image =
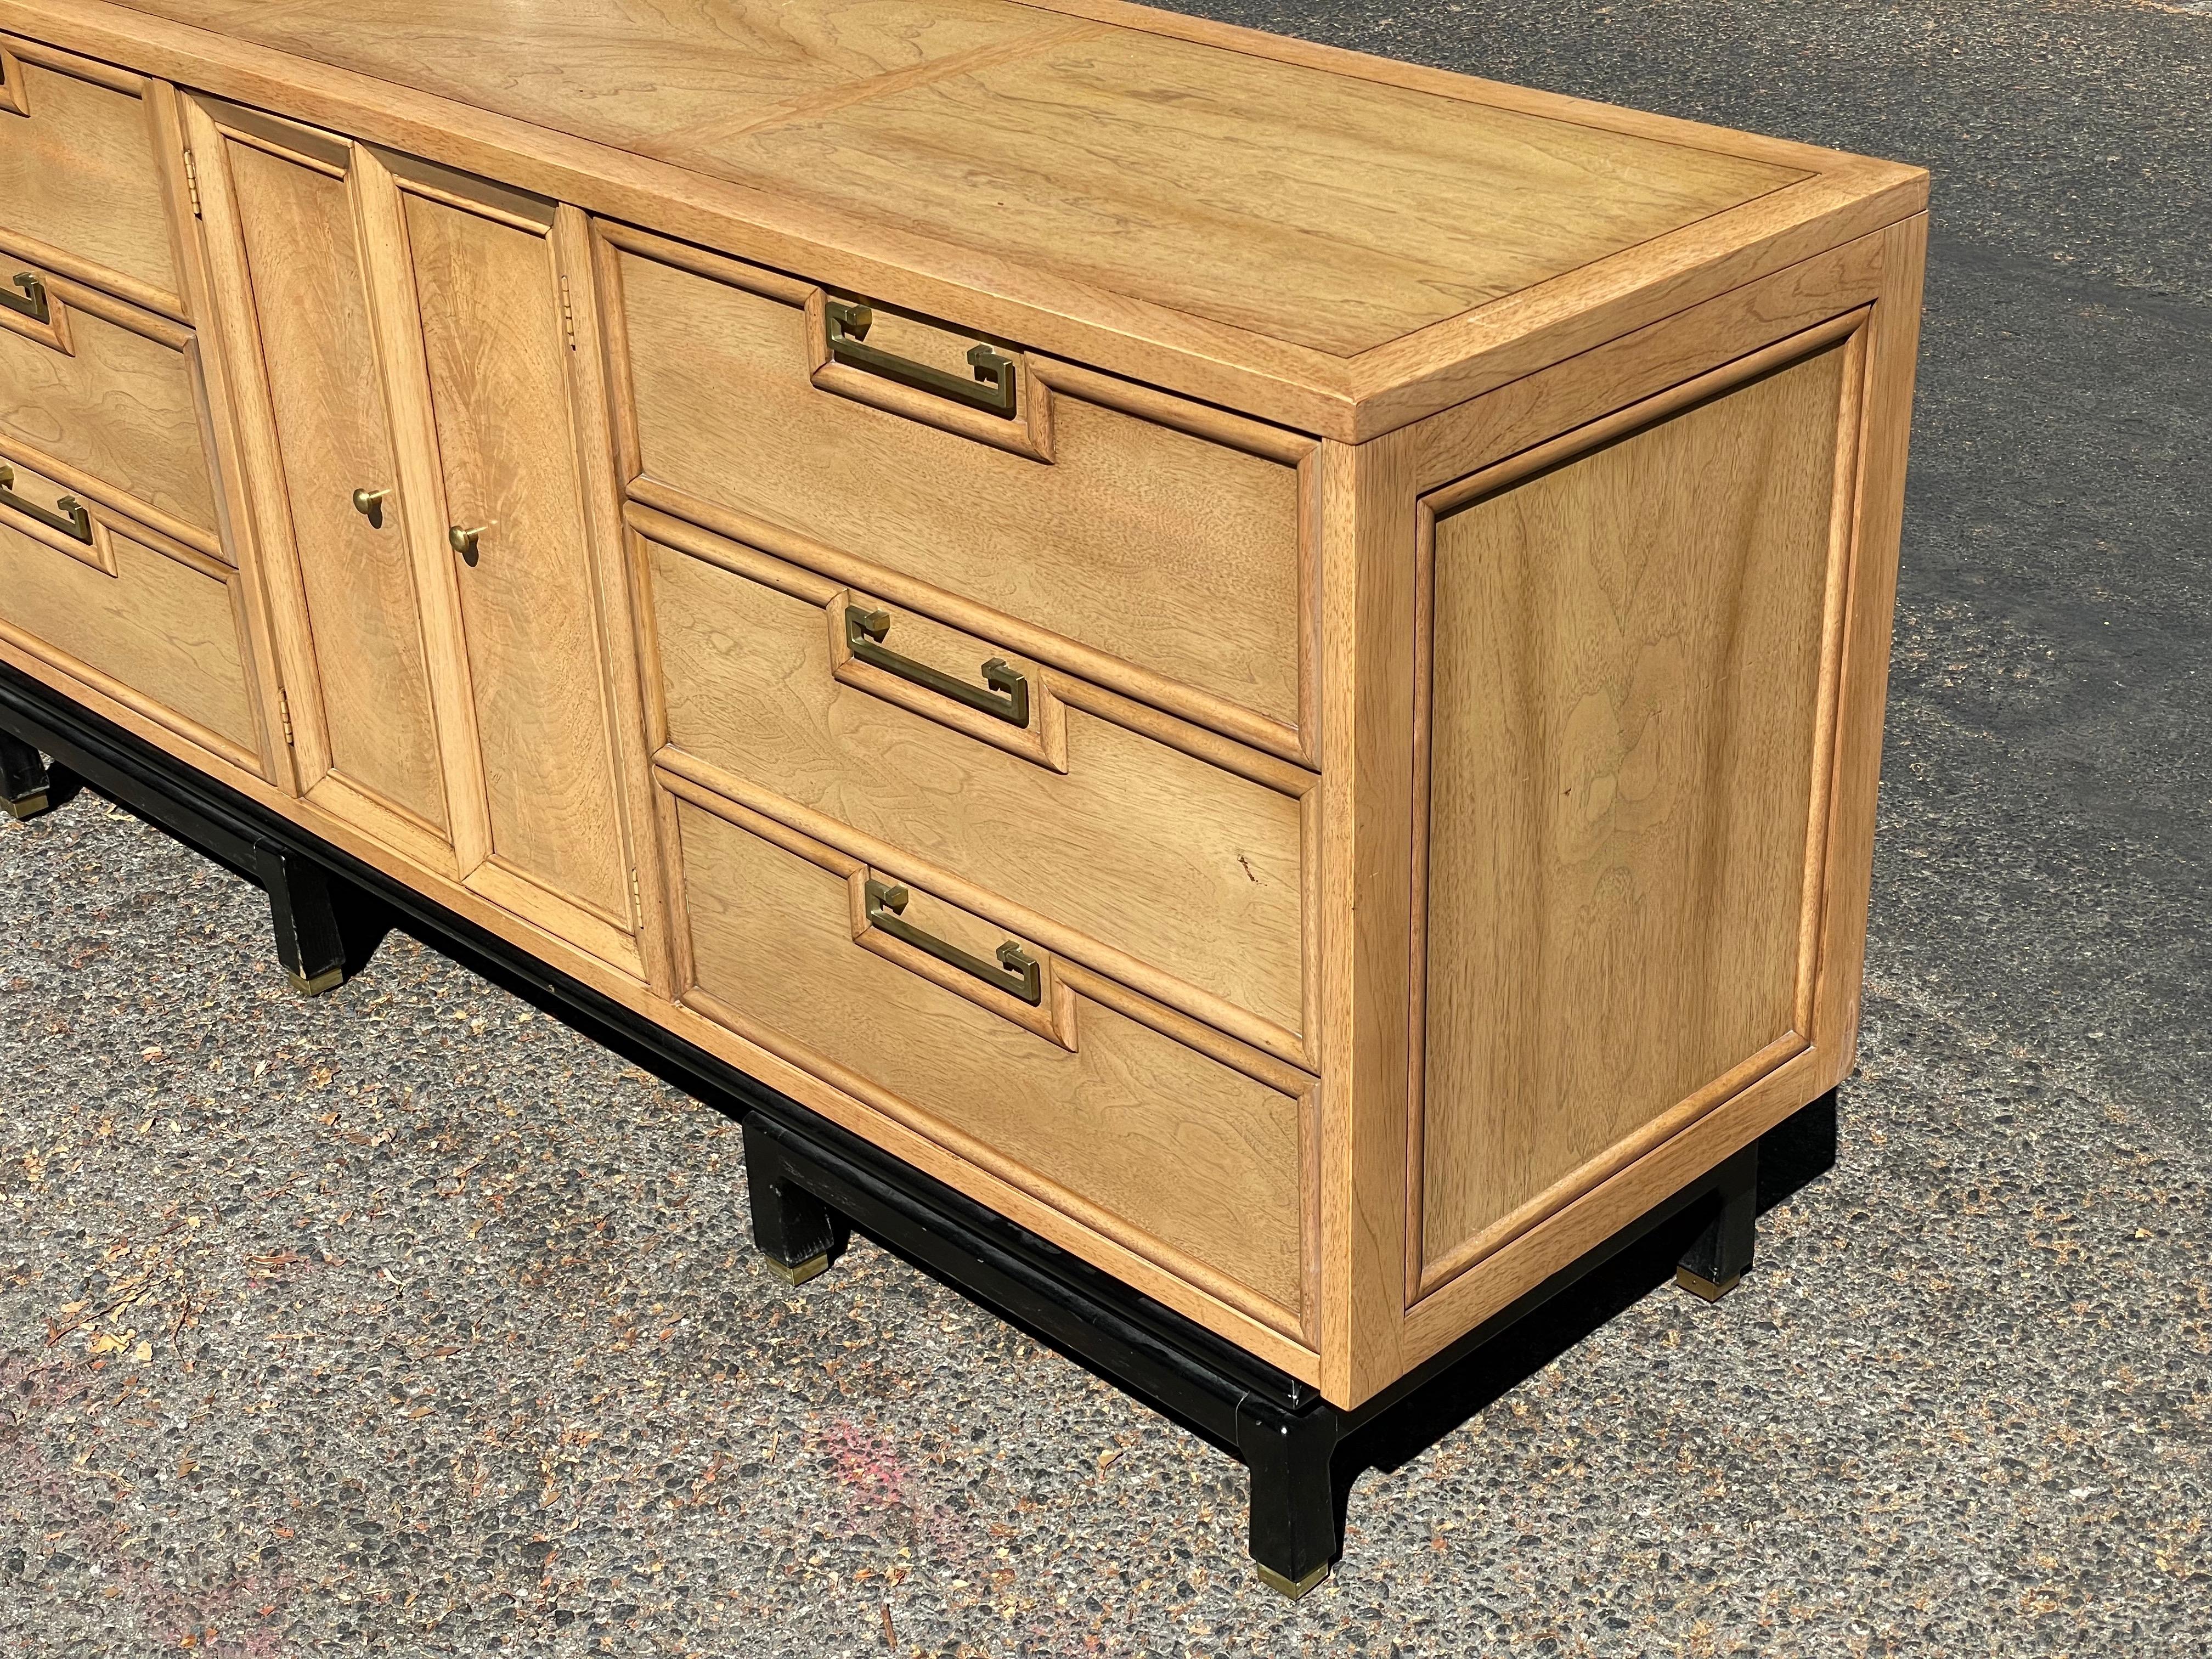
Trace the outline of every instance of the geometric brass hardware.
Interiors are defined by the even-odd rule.
[[[997,947],[995,964],[916,927],[900,916],[910,897],[908,889],[871,879],[866,884],[866,918],[871,926],[1033,1006],[1042,1006],[1041,964],[1015,942],[1008,941]]]
[[[992,690],[971,686],[936,669],[887,649],[881,644],[893,620],[888,611],[870,611],[849,604],[844,611],[847,644],[854,658],[1022,728],[1028,726],[1030,714],[1029,690],[1025,678],[1001,659],[994,658],[982,665],[980,672]]]
[[[32,272],[23,271],[16,274],[12,279],[14,285],[25,290],[21,298],[0,289],[0,305],[42,324],[51,323],[50,307],[44,283]]]
[[[392,492],[389,487],[374,492],[358,487],[352,492],[351,501],[354,509],[368,520],[373,528],[382,528],[383,503]]]
[[[46,509],[14,493],[15,473],[12,467],[0,465],[0,503],[90,546],[94,542],[93,528],[88,510],[72,495],[63,495],[53,510]]]
[[[478,540],[490,526],[481,526],[467,529],[456,526],[449,527],[448,537],[449,545],[460,556],[466,565],[474,568],[478,562]]]
[[[975,381],[963,381],[956,375],[865,343],[865,337],[872,322],[872,310],[865,303],[830,299],[825,303],[825,329],[830,353],[835,361],[1009,418],[1015,413],[1016,379],[1014,362],[987,344],[977,343],[966,353]]]

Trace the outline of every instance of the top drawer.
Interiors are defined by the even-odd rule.
[[[137,76],[9,36],[0,38],[0,248],[16,260],[103,286],[120,296],[173,317],[184,317],[153,116],[145,94],[150,83]],[[0,271],[0,285],[14,276],[13,268]]]
[[[854,586],[1276,754],[1310,763],[1307,640],[1318,445],[1310,439],[874,307],[865,336],[834,315],[821,288],[606,225],[607,263],[628,338],[635,497]],[[1011,386],[1012,414],[988,408],[978,370]]]

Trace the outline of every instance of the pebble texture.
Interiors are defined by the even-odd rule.
[[[823,1279],[788,1291],[753,1258],[734,1128],[408,938],[390,939],[360,979],[315,1002],[283,988],[257,891],[88,793],[0,840],[0,1653],[23,1654],[1358,1655],[2212,1654],[2212,716],[2205,431],[2212,428],[2212,256],[2206,252],[2212,17],[2203,6],[1655,3],[1393,9],[1222,11],[1222,15],[1475,71],[1932,163],[1938,216],[1899,629],[1862,1072],[1843,1093],[1837,1161],[1765,1215],[1759,1270],[1717,1308],[1691,1302],[1635,1258],[1523,1337],[1468,1421],[1353,1487],[1346,1563],[1295,1607],[1257,1585],[1243,1555],[1243,1475],[1228,1460],[864,1242]]]

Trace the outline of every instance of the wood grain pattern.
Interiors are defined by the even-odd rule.
[[[289,678],[301,688],[292,711],[297,723],[312,699],[331,769],[368,793],[441,832],[449,822],[405,520],[410,505],[399,495],[345,180],[236,140],[219,149],[251,289],[289,533],[311,656]],[[374,524],[351,503],[355,489],[386,492]]]
[[[802,859],[696,807],[684,808],[681,830],[699,985],[718,1006],[742,1012],[762,1041],[781,1036],[786,1055],[848,1088],[904,1102],[909,1118],[926,1118],[998,1154],[1011,1172],[1063,1191],[1245,1288],[1259,1315],[1294,1331],[1302,1299],[1299,1111],[1297,1101],[1212,1061],[1097,1001],[1083,1002],[1077,1053],[1017,1027],[854,943],[846,871]]]
[[[1779,1065],[1560,1208],[1543,1224],[1521,1233],[1408,1309],[1398,1339],[1399,1362],[1407,1369],[1417,1366],[1516,1302],[1527,1290],[1570,1266],[1627,1224],[1820,1096],[1822,1055],[1809,1049]]]
[[[0,330],[0,433],[55,460],[102,478],[112,487],[210,537],[217,526],[215,491],[203,431],[189,336],[179,344],[175,329],[111,301],[95,309],[73,283],[50,278],[49,289],[70,309],[67,355],[12,331]]]
[[[31,538],[9,520],[0,520],[0,618],[19,633],[21,642],[54,660],[76,659],[136,692],[189,737],[205,732],[228,740],[240,758],[250,760],[258,734],[246,686],[237,620],[227,581],[155,550],[113,524],[104,527],[117,570],[112,575]]]
[[[591,566],[571,433],[566,359],[555,264],[544,238],[412,194],[404,200],[449,518],[454,525],[484,528],[478,565],[456,570],[489,805],[493,857],[625,930],[632,914]]]
[[[1820,912],[1820,969],[1814,989],[1814,1030],[1825,1063],[1823,1088],[1848,1078],[1856,1064],[1880,775],[1882,726],[1896,592],[1928,228],[1922,215],[1884,233],[1881,284],[1869,330],[1859,477],[1847,502],[1852,556],[1840,645],[1836,747]]]
[[[1795,1030],[1823,635],[1834,544],[1837,451],[1849,349],[1832,344],[1798,363],[1436,520],[1433,534],[1426,818],[1425,1070],[1414,1167],[1426,1289],[1494,1245],[1497,1225],[1750,1058],[1808,1036]]]
[[[673,489],[751,513],[1294,726],[1298,718],[1300,487],[1295,469],[1060,393],[1053,404],[1054,462],[1045,465],[811,386],[815,348],[805,310],[629,254],[621,266],[636,421],[646,473]]]
[[[661,793],[654,785],[650,758],[647,657],[635,649],[640,623],[623,499],[606,302],[598,291],[599,273],[591,222],[581,211],[563,204],[556,211],[550,240],[567,307],[572,444],[586,532],[588,575],[599,614],[599,639],[617,786],[613,806],[632,875],[629,924],[638,970],[656,988],[672,995],[681,981],[674,957],[675,915],[666,905],[671,848],[655,833]]]
[[[1012,756],[837,679],[823,611],[841,620],[847,591],[811,602],[670,550],[656,548],[652,568],[669,741],[799,805],[830,815],[1135,956],[1296,1034],[1305,1025],[1300,803],[1083,712],[1066,714],[1066,772]],[[897,649],[958,673],[996,648],[899,614],[888,641]]]
[[[1928,185],[1925,172],[1853,157],[1837,167],[1655,239],[1623,255],[1555,276],[1362,355],[1355,378],[1354,440],[1387,432],[1604,344],[1617,337],[1773,274],[1924,209]]]
[[[1401,1375],[1400,1334],[1408,1210],[1406,1196],[1413,957],[1411,951],[1414,654],[1406,647],[1415,627],[1418,523],[1413,473],[1415,434],[1411,428],[1363,446],[1327,445],[1322,456],[1324,757],[1318,910],[1325,1148],[1318,1190],[1322,1238],[1322,1387],[1332,1401],[1364,1400]]]
[[[1774,191],[1804,176],[1769,164],[1555,122],[1184,43],[1116,31],[896,91],[678,157],[703,171],[795,191],[849,215],[943,237],[1192,314],[1346,357]]]
[[[78,63],[31,41],[9,42],[18,72],[14,90],[21,113],[0,124],[0,230],[51,247],[84,261],[87,275],[112,274],[167,300],[162,309],[181,317],[183,310],[170,225],[146,106],[134,92],[116,89],[114,70]]]
[[[1874,300],[1881,276],[1883,236],[1867,236],[1625,335],[1561,364],[1529,375],[1416,424],[1417,487],[1424,493],[1709,373],[1712,366],[1860,309]]]
[[[648,154],[685,150],[695,131],[725,131],[808,107],[824,96],[989,51],[1066,34],[1071,25],[1048,14],[998,0],[935,0],[926,7],[894,0],[836,5],[728,3],[728,0],[569,0],[532,7],[528,30],[517,30],[511,14],[463,0],[367,0],[344,7],[230,3],[230,0],[147,0],[140,9],[460,100],[582,137]]]
[[[1066,40],[1066,23],[1017,7],[647,6],[582,0],[540,9],[527,35],[477,9],[386,1],[360,8],[283,6],[213,19],[227,32],[744,183],[801,191],[848,216],[950,240],[1186,313],[1345,356],[1636,244],[1802,178],[1799,170],[1118,27]],[[897,57],[922,71],[884,74]]]

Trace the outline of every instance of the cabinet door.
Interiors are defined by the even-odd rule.
[[[422,360],[445,512],[438,532],[458,618],[481,765],[484,858],[464,878],[487,896],[606,958],[636,965],[637,899],[599,599],[601,586],[583,457],[598,422],[579,418],[580,378],[562,250],[586,246],[580,215],[557,236],[565,210],[392,160],[397,209],[419,318]]]
[[[264,556],[272,567],[277,637],[301,787],[315,805],[434,868],[453,873],[451,821],[408,520],[419,507],[399,486],[361,259],[354,152],[344,142],[210,101],[194,110],[191,122],[222,313],[242,365],[240,408]]]

